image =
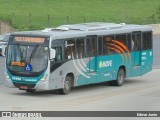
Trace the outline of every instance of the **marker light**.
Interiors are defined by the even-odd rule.
[[[6,73],[5,72],[5,77],[9,79],[9,75]]]
[[[44,75],[41,79],[41,80],[43,83],[46,79],[48,75],[46,75],[48,74]]]

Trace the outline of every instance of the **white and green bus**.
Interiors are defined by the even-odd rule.
[[[135,25],[120,23],[122,24],[95,22],[97,23],[85,23],[69,25],[63,25],[56,28],[49,28],[42,30],[36,31],[32,31],[18,32],[11,34],[9,40],[6,53],[6,68],[5,77],[6,75],[5,85],[9,87],[15,87],[28,92],[32,92],[36,90],[51,90],[58,89],[61,94],[68,94],[72,87],[103,82],[107,82],[111,85],[119,86],[123,85],[125,78],[133,77],[143,75],[147,73],[152,70],[152,61],[153,57],[152,42],[152,29],[150,26],[142,25]]]

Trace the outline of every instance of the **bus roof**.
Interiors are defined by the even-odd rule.
[[[47,28],[43,30],[34,31],[30,31],[18,32],[11,34],[14,35],[33,35],[38,36],[36,35],[45,36],[51,36],[55,39],[67,38],[74,37],[81,37],[89,35],[106,35],[117,34],[130,33],[134,31],[152,31],[152,27],[147,25],[140,25],[128,24],[122,23],[118,24],[114,23],[96,22],[92,22],[94,23],[83,23],[77,24],[63,25],[56,28]]]

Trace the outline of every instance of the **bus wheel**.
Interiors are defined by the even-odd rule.
[[[28,89],[25,91],[31,93],[37,91],[34,89]]]
[[[122,86],[124,84],[125,76],[125,72],[123,68],[120,68],[117,75],[117,79],[109,82],[109,85],[118,86]]]
[[[59,90],[60,94],[64,95],[69,94],[71,90],[72,85],[71,81],[72,83],[72,78],[70,76],[66,76],[64,83],[64,88]]]

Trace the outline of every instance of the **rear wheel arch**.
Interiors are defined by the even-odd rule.
[[[109,85],[114,86],[121,86],[125,83],[124,82],[126,75],[126,68],[123,64],[122,66],[120,66],[117,73],[117,77],[116,80],[110,81],[109,80]]]
[[[118,70],[123,69],[125,74],[125,79],[126,77],[126,67],[123,65],[121,65]]]

